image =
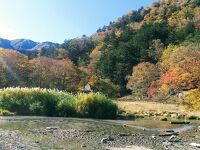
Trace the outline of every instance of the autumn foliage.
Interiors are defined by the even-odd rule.
[[[150,86],[151,82],[152,81],[156,80],[156,78],[158,75],[159,74],[156,66],[153,64],[146,62],[139,64],[133,68],[133,72],[131,76],[128,77],[128,82],[127,87],[131,90],[133,95],[138,96],[146,96],[148,87]]]
[[[9,50],[5,50],[1,49],[0,52],[0,87],[18,86],[26,85],[28,78],[29,68],[28,57],[25,56],[17,52]]]
[[[192,43],[185,42],[178,46],[170,45],[162,52],[162,55],[156,65],[152,64],[148,62],[141,63],[134,67],[132,75],[128,77],[128,82],[127,87],[131,90],[133,95],[138,96],[147,97],[153,100],[166,101],[173,95],[177,95],[180,93],[194,89],[198,89],[200,86],[200,47],[198,43]]]
[[[191,110],[195,110],[199,111],[200,109],[200,90],[198,89],[193,90],[189,91],[189,92],[186,96],[183,101],[183,103],[187,108]]]
[[[30,60],[25,56],[15,51],[7,50],[0,50],[0,87],[4,87],[19,86],[23,87],[28,86],[32,87],[53,88],[70,91],[76,91],[78,88],[80,80],[81,73],[77,68],[72,62],[71,60],[67,58],[63,59],[55,59],[44,57],[40,57]]]
[[[188,44],[187,46],[185,42],[184,44],[178,47],[173,47],[171,46],[164,51],[163,56],[160,67],[161,67],[162,72],[159,79],[155,82],[156,81],[152,81],[151,86],[148,88],[147,93],[148,97],[158,97],[161,93],[165,92],[165,96],[168,95],[172,95],[180,93],[183,91],[186,91],[199,88],[200,84],[200,59],[199,61],[200,53],[200,48],[198,44]]]

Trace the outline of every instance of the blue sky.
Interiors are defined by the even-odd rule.
[[[49,41],[61,43],[66,39],[74,38],[79,37],[84,34],[89,35],[93,34],[98,28],[108,24],[111,21],[115,21],[119,17],[133,9],[136,10],[142,6],[146,7],[156,0],[0,0],[0,37],[10,39],[25,38],[30,39],[41,42],[44,41]]]

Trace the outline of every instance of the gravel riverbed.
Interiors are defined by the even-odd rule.
[[[190,143],[195,142],[197,143],[200,142],[200,132],[197,128],[197,125],[193,128],[189,130],[181,132],[177,135],[171,136],[160,136],[161,131],[156,129],[141,128],[135,128],[125,124],[117,124],[115,120],[114,122],[110,121],[93,120],[85,119],[48,118],[44,117],[42,118],[34,117],[8,117],[4,118],[4,117],[0,119],[0,149],[5,150],[38,150],[42,149],[51,150],[57,149],[74,150],[167,150],[165,149],[174,150],[194,150],[199,149],[190,145]]]

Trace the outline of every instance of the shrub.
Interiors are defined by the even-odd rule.
[[[77,115],[75,107],[75,100],[76,100],[74,96],[70,95],[66,95],[68,96],[62,96],[60,97],[60,101],[59,101],[57,106],[59,114],[58,114],[59,116],[68,117],[75,117]]]
[[[189,116],[188,119],[191,120],[199,120],[199,117],[197,116]]]
[[[16,112],[17,115],[39,115],[52,116],[56,116],[57,114],[56,106],[59,99],[58,98],[59,93],[56,93],[56,91],[43,89],[34,88],[30,89],[26,88],[7,88],[9,89],[0,90],[0,96],[1,94],[0,101],[1,107],[5,109],[9,110],[12,112]]]
[[[0,116],[12,116],[16,114],[7,110],[1,109],[0,110]]]
[[[195,90],[190,90],[189,92],[183,100],[183,105],[185,105],[188,109],[195,110],[200,110],[200,90],[198,89],[193,89]]]
[[[109,97],[114,98],[119,97],[120,95],[120,87],[114,84],[110,81],[105,79],[99,79],[93,84],[93,88],[94,92],[100,92],[104,94]]]
[[[25,98],[28,99],[28,95],[25,95],[23,91],[20,91],[12,89],[6,89],[1,91],[0,92],[0,96],[1,94],[0,100],[1,104],[1,108],[14,112],[16,112],[18,114],[26,114],[26,116],[29,111],[28,110],[28,105],[26,100],[25,102]]]
[[[36,88],[8,88],[0,90],[0,109],[5,110],[16,113],[16,115],[22,115],[49,116],[72,117],[83,116],[81,117],[102,118],[115,118],[117,111],[117,106],[113,102],[103,95],[99,93],[80,94],[76,95],[71,94],[55,90],[51,90]]]
[[[30,103],[29,110],[30,108],[30,113],[31,111],[33,115],[42,115],[41,110],[43,110],[43,105],[42,107],[41,102],[35,102],[31,104]]]
[[[139,117],[134,114],[127,113],[126,116],[127,119],[137,119],[135,118]]]
[[[117,110],[118,109],[116,104],[111,101],[111,100],[106,98],[104,95],[97,93],[91,93],[87,94],[81,94],[77,95],[78,103],[77,101],[76,107],[77,111],[80,115],[84,117],[99,118],[104,118],[108,119],[117,117],[116,116]]]
[[[25,100],[29,101],[28,104],[29,102],[28,111],[29,109],[31,116],[32,114],[37,115],[54,116],[57,116],[57,112],[56,107],[57,103],[59,100],[59,94],[58,94],[54,91],[43,89],[38,89],[40,90],[36,90],[30,91],[29,96],[31,98]],[[38,113],[32,112],[30,108],[35,104],[40,104],[39,107],[36,107],[36,110],[38,110]],[[39,105],[34,105],[37,106]]]

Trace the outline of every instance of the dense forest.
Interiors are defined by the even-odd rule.
[[[114,22],[97,30],[97,32],[89,37],[85,36],[65,41],[61,46],[45,48],[35,51],[31,51],[25,55],[16,51],[0,49],[0,88],[9,87],[37,87],[64,90],[75,93],[81,90],[85,85],[89,84],[95,92],[101,92],[110,97],[120,97],[126,95],[131,94],[138,99],[145,99],[164,102],[173,101],[179,102],[184,99],[182,102],[189,105],[194,109],[199,109],[200,105],[196,105],[200,100],[200,5],[200,0],[162,0],[153,4],[146,8],[141,7],[138,11],[131,11]]]

